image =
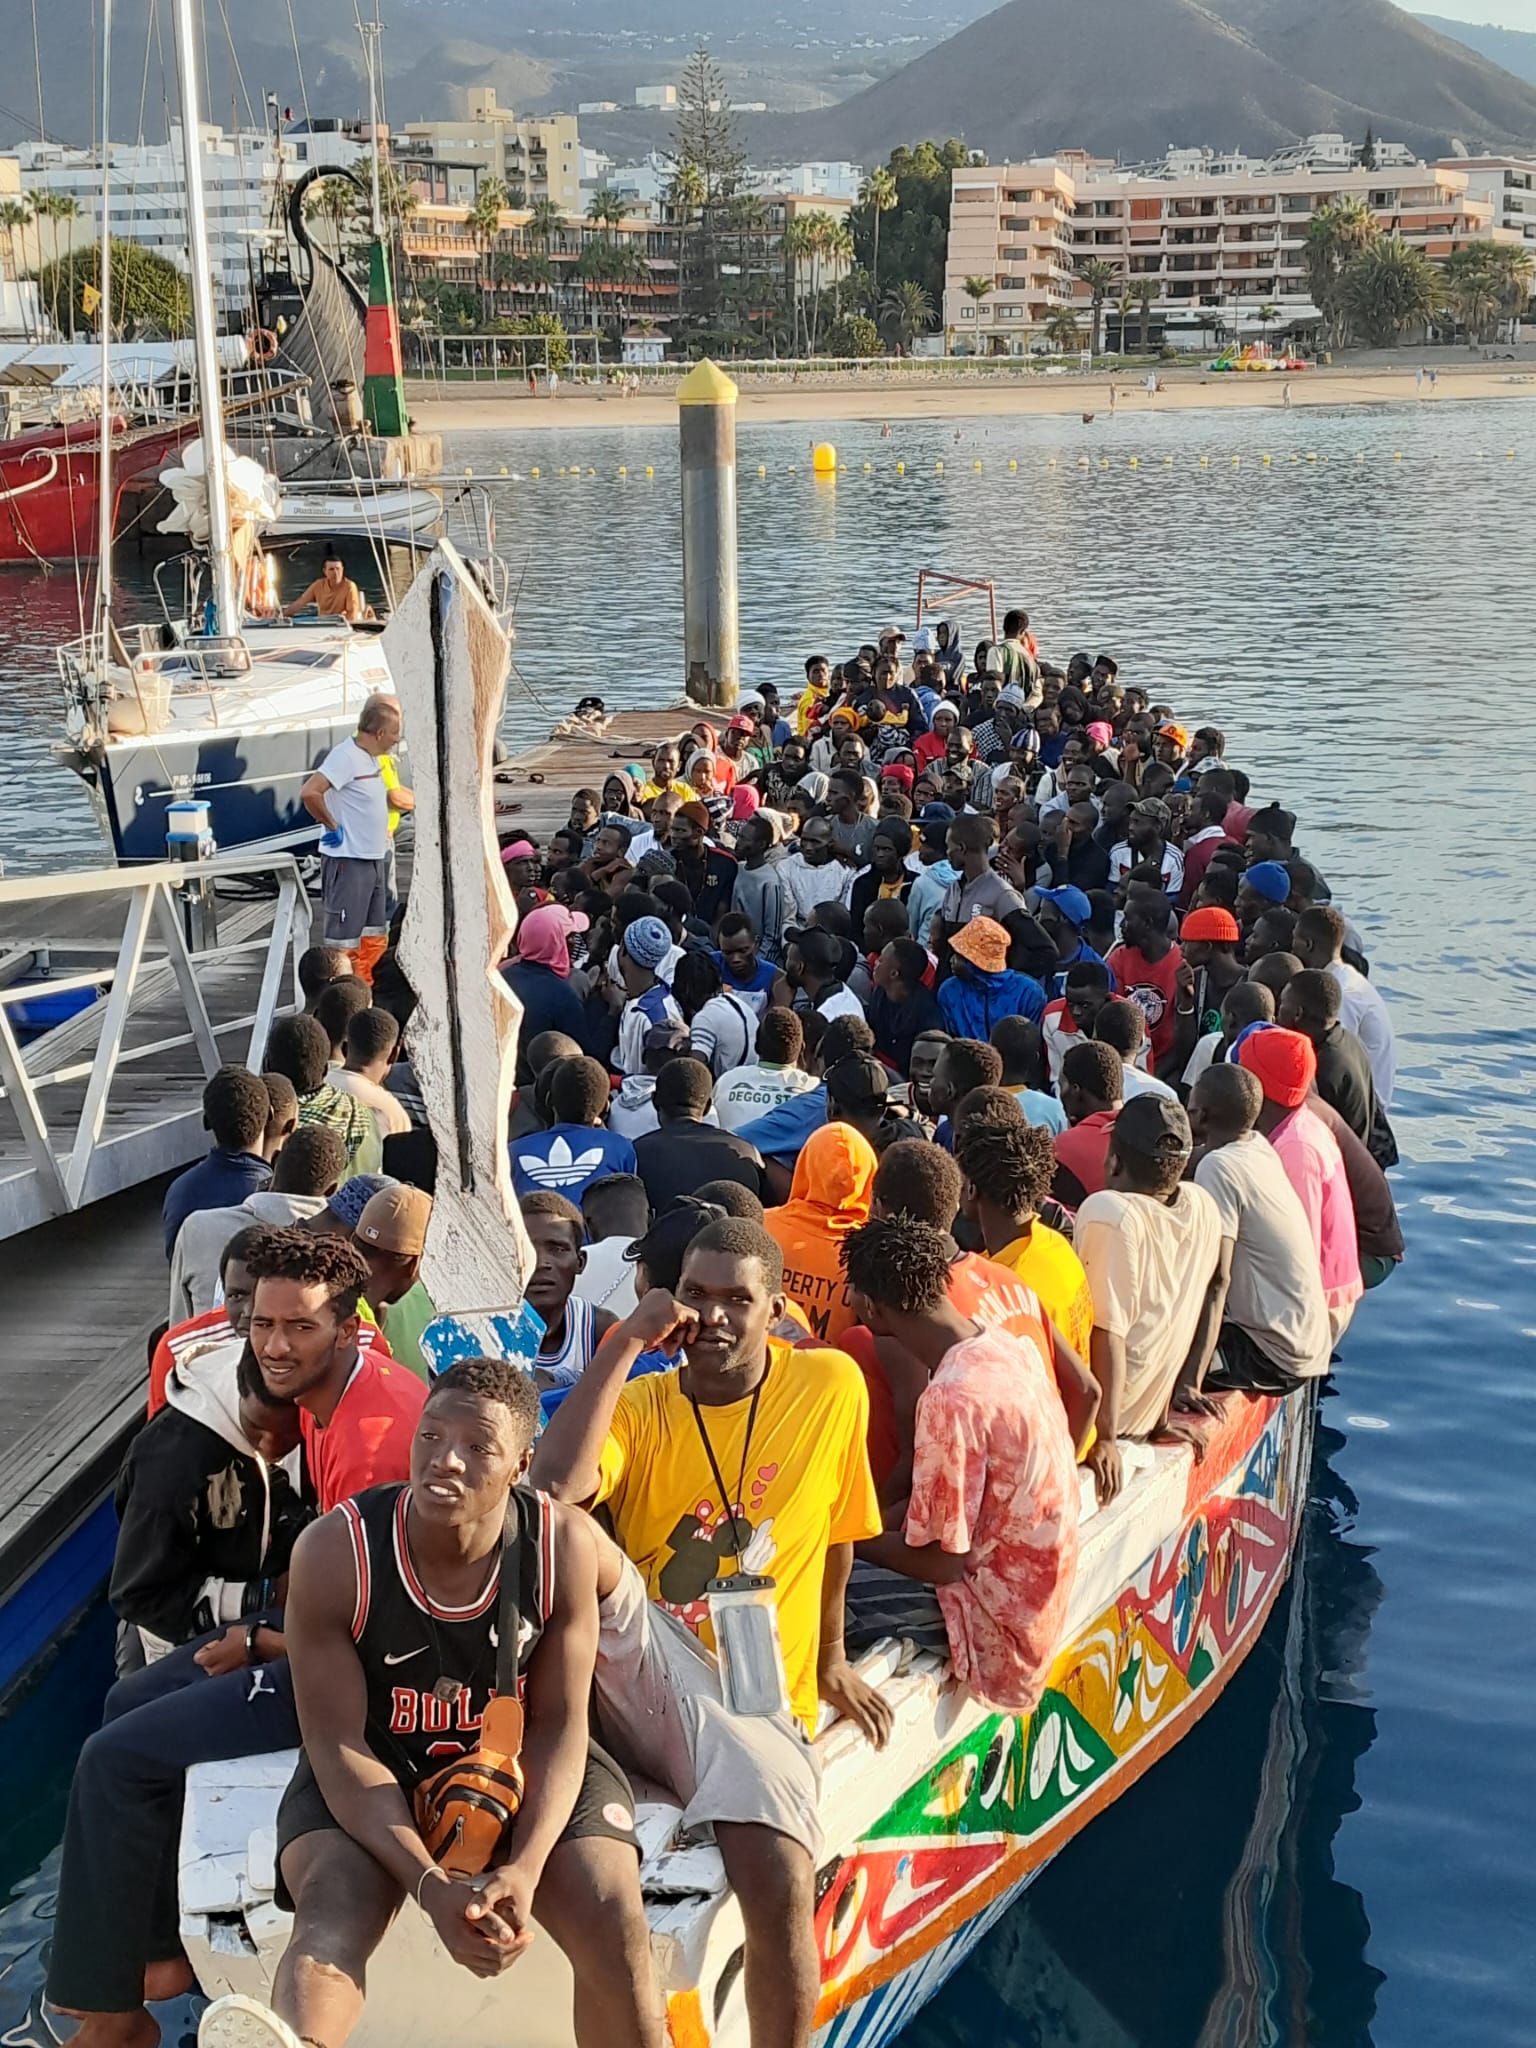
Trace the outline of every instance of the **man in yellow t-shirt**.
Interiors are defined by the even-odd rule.
[[[1015,1099],[1002,1090],[989,1090],[985,1108],[962,1119],[954,1138],[955,1157],[963,1176],[962,1211],[982,1233],[988,1258],[1018,1274],[1039,1298],[1046,1314],[1080,1358],[1089,1359],[1093,1324],[1093,1296],[1082,1263],[1067,1238],[1038,1219],[1038,1209],[1049,1193],[1056,1164],[1050,1131],[1027,1123]]]
[[[685,1805],[684,1828],[710,1822],[743,1913],[749,2036],[808,2042],[820,1986],[813,1917],[820,1771],[806,1741],[823,1698],[883,1744],[892,1719],[883,1699],[849,1670],[842,1649],[843,1599],[855,1542],[880,1531],[881,1518],[866,1454],[867,1396],[857,1365],[838,1350],[795,1349],[768,1334],[785,1312],[782,1253],[760,1225],[734,1218],[708,1225],[689,1243],[675,1295],[645,1290],[634,1313],[610,1332],[541,1439],[530,1478],[560,1501],[607,1505],[619,1549],[600,1568],[600,1635],[595,1693],[603,1737],[621,1762],[669,1785]],[[743,1573],[772,1577],[792,1714],[736,1715],[723,1704],[706,1604],[709,1582]],[[681,1365],[628,1380],[641,1356],[678,1352]]]
[[[652,775],[641,785],[638,798],[642,805],[650,803],[664,790],[676,793],[683,802],[691,801],[697,792],[681,777],[680,749],[676,741],[663,741],[654,748],[652,758]]]

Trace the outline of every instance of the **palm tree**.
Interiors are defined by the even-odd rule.
[[[604,185],[597,188],[590,197],[586,210],[587,219],[605,230],[610,230],[624,220],[628,211],[626,203],[615,190]]]
[[[791,307],[792,329],[791,347],[793,352],[799,353],[801,322],[801,283],[804,263],[813,258],[816,236],[812,216],[799,216],[786,223],[782,238],[782,248],[786,266],[786,281]]]
[[[1337,334],[1342,306],[1342,276],[1348,264],[1379,241],[1382,232],[1373,213],[1359,198],[1348,198],[1323,204],[1312,216],[1306,231],[1304,257],[1309,293],[1331,338]]]
[[[611,251],[610,280],[616,288],[617,328],[620,335],[629,324],[630,298],[634,289],[651,287],[652,275],[649,263],[641,250],[632,241],[616,245]]]
[[[1397,237],[1381,238],[1350,261],[1339,279],[1338,304],[1349,326],[1371,346],[1396,346],[1404,333],[1414,327],[1427,328],[1444,297],[1441,271],[1418,249]]]
[[[899,195],[895,177],[888,168],[879,167],[867,173],[860,195],[860,203],[870,211],[872,236],[872,252],[870,270],[870,296],[878,303],[879,295],[878,275],[880,224],[882,214],[896,207]]]
[[[909,350],[917,335],[932,326],[934,319],[933,301],[924,287],[912,280],[902,280],[882,301],[882,315],[888,326],[895,332],[899,346]]]
[[[1150,308],[1159,295],[1159,284],[1157,279],[1150,275],[1140,275],[1131,283],[1130,296],[1138,305],[1138,337],[1141,350],[1145,354],[1149,347],[1149,330]]]
[[[854,260],[854,241],[851,227],[847,220],[838,220],[828,215],[825,228],[821,231],[822,259],[834,267],[832,288],[834,320],[840,319],[842,312],[842,284]]]
[[[1103,306],[1108,296],[1118,283],[1119,274],[1113,265],[1099,258],[1085,258],[1078,261],[1076,266],[1079,277],[1089,287],[1091,298],[1091,328],[1090,351],[1094,356],[1101,352]]]
[[[1519,246],[1476,241],[1453,252],[1442,265],[1448,300],[1472,342],[1480,341],[1499,320],[1520,317],[1530,297],[1533,270],[1536,266],[1529,251]]]
[[[1055,352],[1062,354],[1076,353],[1081,350],[1082,334],[1075,313],[1065,305],[1051,310],[1043,326],[1043,336]]]
[[[80,217],[80,208],[73,195],[57,192],[42,192],[31,195],[32,214],[39,220],[46,219],[50,222],[52,252],[51,263],[50,317],[53,328],[57,331],[59,327],[58,293],[60,278],[59,222]],[[74,327],[73,303],[70,312],[70,332],[72,338]]]
[[[993,278],[978,274],[967,276],[963,282],[963,289],[967,296],[978,309],[985,298],[991,294],[995,287]],[[978,353],[981,353],[979,325],[980,317],[979,309],[976,317],[978,325],[976,330]]]
[[[526,226],[526,232],[529,238],[543,246],[547,255],[549,246],[564,224],[564,215],[557,203],[546,197],[541,197],[532,206]]]
[[[11,249],[11,277],[19,283],[21,276],[20,233],[31,223],[32,213],[24,198],[0,203],[0,227],[8,236]]]
[[[1260,306],[1256,316],[1261,328],[1261,334],[1266,343],[1270,326],[1281,317],[1281,309],[1269,301]]]
[[[465,212],[465,224],[474,240],[476,251],[476,289],[481,299],[482,318],[485,314],[484,297],[484,258],[498,235],[501,215],[508,199],[503,180],[492,175],[480,180],[476,190],[474,205]]]

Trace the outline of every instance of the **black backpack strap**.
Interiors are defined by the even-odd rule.
[[[518,1639],[521,1623],[519,1604],[518,1564],[523,1536],[523,1528],[518,1493],[515,1489],[509,1495],[504,1519],[498,1589],[497,1615],[496,1691],[499,1697],[515,1697],[517,1690]]]

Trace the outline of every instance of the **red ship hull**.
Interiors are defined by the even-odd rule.
[[[88,561],[96,559],[99,515],[100,431],[98,422],[83,420],[57,426],[34,429],[0,442],[0,565],[71,560]],[[112,473],[115,513],[125,484],[156,472],[171,453],[200,431],[196,415],[169,426],[118,430],[113,434]]]

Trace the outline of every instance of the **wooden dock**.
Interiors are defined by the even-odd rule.
[[[600,793],[605,777],[632,760],[649,766],[649,756],[659,742],[678,737],[701,718],[721,728],[730,714],[693,705],[681,699],[664,710],[622,711],[613,716],[601,738],[583,736],[553,739],[526,750],[496,770],[498,830],[505,841],[513,827],[522,827],[541,848],[551,833],[567,824],[572,793],[586,786]]]

